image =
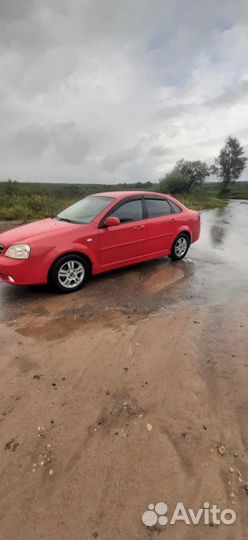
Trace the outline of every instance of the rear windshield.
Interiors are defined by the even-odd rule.
[[[116,199],[106,196],[88,196],[74,204],[69,207],[60,213],[57,217],[58,220],[71,222],[72,223],[80,223],[84,224],[88,223],[92,221],[106,208]]]

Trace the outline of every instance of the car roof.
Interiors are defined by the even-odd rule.
[[[121,200],[127,197],[134,196],[152,196],[154,195],[162,197],[166,195],[161,193],[149,191],[133,190],[129,190],[131,191],[118,191],[104,192],[94,193],[93,195],[97,196],[101,196],[112,197],[116,199]]]
[[[170,195],[162,193],[150,191],[132,190],[128,190],[130,191],[117,191],[101,192],[92,194],[92,196],[96,196],[109,197],[113,198],[117,203],[122,201],[129,197],[136,196],[141,197],[145,196],[146,197],[151,197],[149,198],[158,197],[163,198],[172,202],[181,208],[182,211],[188,211],[187,207],[180,201],[179,201]]]

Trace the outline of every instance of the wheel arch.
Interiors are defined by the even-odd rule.
[[[192,239],[190,231],[188,229],[182,228],[183,229],[179,231],[174,241],[174,242],[183,234],[187,236],[189,240],[190,244],[191,244]]]
[[[51,273],[54,266],[57,262],[60,259],[65,256],[70,255],[75,255],[79,256],[87,262],[89,266],[90,271],[91,275],[93,271],[93,263],[90,257],[86,254],[80,251],[74,250],[68,250],[56,256],[55,258],[50,264],[47,275],[47,282],[49,283],[51,277]]]
[[[186,230],[185,227],[182,227],[182,229],[178,231],[177,230],[177,234],[173,241],[171,245],[170,254],[172,253],[173,249],[174,246],[176,242],[181,235],[186,235],[188,239],[189,243],[189,246],[187,247],[190,247],[192,240],[190,232],[187,228]]]

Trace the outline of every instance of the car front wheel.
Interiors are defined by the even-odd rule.
[[[175,241],[172,247],[172,249],[170,257],[172,260],[179,260],[185,257],[186,254],[189,248],[190,243],[188,235],[184,233],[182,233]]]
[[[61,257],[54,265],[51,270],[50,279],[53,287],[59,291],[64,293],[68,293],[76,291],[83,287],[90,273],[89,264],[84,258],[79,255],[74,254]]]

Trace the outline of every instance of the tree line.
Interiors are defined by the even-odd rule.
[[[189,161],[182,159],[178,161],[173,169],[160,180],[159,185],[161,192],[174,194],[191,192],[194,188],[202,186],[207,177],[214,173],[220,181],[220,194],[224,195],[228,193],[232,184],[240,177],[246,166],[247,158],[244,154],[244,150],[239,141],[236,137],[228,136],[223,147],[220,151],[219,155],[215,160],[213,165],[209,166],[204,162],[199,160],[193,161]]]

